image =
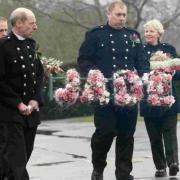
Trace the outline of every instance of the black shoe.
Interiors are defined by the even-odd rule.
[[[130,175],[129,174],[128,180],[134,180],[134,176]]]
[[[3,175],[0,175],[0,180],[8,180],[8,178]]]
[[[155,172],[155,177],[166,177],[167,176],[166,169],[160,169]]]
[[[134,180],[134,176],[130,175],[127,177],[122,177],[116,179],[118,180]]]
[[[94,169],[91,176],[91,180],[103,180],[103,173],[99,172],[95,170]]]
[[[179,168],[177,163],[172,163],[171,165],[170,163],[169,170],[169,175],[172,176],[176,176],[178,171],[179,171]]]

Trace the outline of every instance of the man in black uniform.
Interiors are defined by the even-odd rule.
[[[149,71],[149,64],[143,57],[143,49],[139,33],[132,29],[125,27],[127,11],[126,5],[121,1],[114,1],[107,7],[107,13],[108,23],[105,25],[96,27],[87,32],[85,39],[80,48],[79,52],[78,63],[81,70],[86,74],[91,69],[99,69],[103,73],[106,78],[111,78],[113,73],[114,72],[120,69],[124,69],[137,70],[140,76]],[[107,106],[99,107],[101,106],[95,108],[95,112],[94,121],[96,129],[95,133],[93,134],[91,142],[92,154],[93,171],[91,179],[94,180],[103,180],[103,171],[106,165],[106,157],[115,136],[116,136],[116,180],[128,180],[135,179],[129,174],[132,170],[132,160],[134,140],[133,135],[134,135],[137,118],[137,105],[130,107],[115,107],[112,101]],[[108,84],[109,90],[113,90],[112,82]]]
[[[10,14],[10,19],[12,26],[12,30],[8,36],[0,39],[0,118],[1,116],[0,122],[3,127],[3,131],[0,132],[1,136],[4,136],[4,141],[1,145],[0,150],[4,148],[7,156],[8,171],[7,178],[9,180],[29,180],[28,171],[27,173],[26,166],[32,152],[34,143],[35,136],[38,124],[40,123],[39,116],[39,108],[42,104],[41,92],[43,76],[43,67],[36,55],[36,42],[31,37],[32,33],[37,29],[36,20],[35,16],[31,10],[24,8],[17,8]]]
[[[4,140],[4,136],[3,134],[1,135],[0,133],[0,180],[2,180],[4,175],[5,175],[5,172],[7,168],[6,163],[6,161],[4,153],[4,147],[2,143],[2,149],[1,146],[1,142],[5,141]],[[0,38],[4,37],[6,36],[8,32],[8,28],[7,19],[5,17],[1,17],[0,15]],[[0,131],[2,131],[3,133],[4,126],[1,126],[1,122],[0,125]]]
[[[8,28],[7,19],[4,17],[0,17],[0,38],[6,36],[8,32]]]

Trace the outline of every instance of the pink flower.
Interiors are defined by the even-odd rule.
[[[166,96],[166,98],[165,96],[163,100],[165,105],[170,105],[170,106],[175,103],[175,100],[173,96]]]
[[[77,78],[79,79],[80,77],[79,78],[79,73],[74,69],[69,69],[66,74],[67,80],[68,81],[72,81]]]
[[[121,70],[114,73],[114,94],[115,92],[114,98],[115,104],[119,106],[130,106],[134,105],[139,101],[142,99],[143,95],[142,86],[142,82],[138,75],[136,71],[126,70]]]
[[[54,97],[57,102],[61,100],[63,97],[63,96],[65,89],[61,88],[60,88],[56,90],[54,94]]]
[[[153,105],[159,105],[159,100],[158,96],[154,94],[155,95],[150,95],[148,98],[149,102]]]

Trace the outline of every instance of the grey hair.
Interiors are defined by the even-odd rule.
[[[28,17],[27,18],[27,13],[32,13],[32,14],[34,13],[30,10],[26,8],[20,7],[22,8],[18,8],[13,11],[10,16],[9,19],[12,26],[15,26],[17,20],[22,20],[20,21],[25,22],[26,21]]]

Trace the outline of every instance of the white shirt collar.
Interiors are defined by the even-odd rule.
[[[16,36],[18,40],[22,41],[26,39],[26,38],[23,37],[19,35],[14,32],[13,32],[15,36]]]

